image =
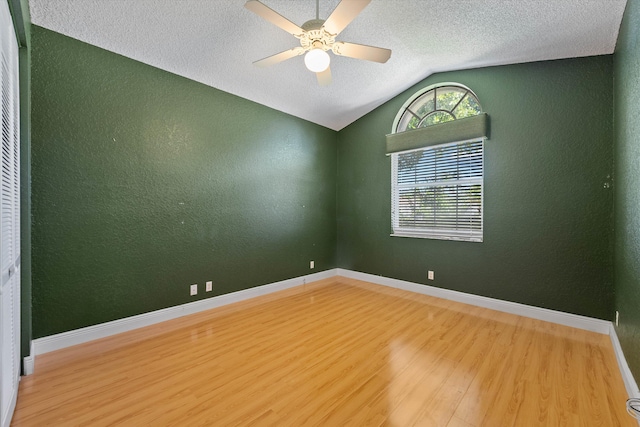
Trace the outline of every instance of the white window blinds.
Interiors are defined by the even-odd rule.
[[[478,140],[440,145],[392,154],[392,187],[392,219],[393,235],[401,236],[474,241],[482,241],[483,159],[483,138]]]

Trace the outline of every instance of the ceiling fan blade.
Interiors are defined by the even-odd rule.
[[[327,86],[331,84],[332,80],[332,77],[330,67],[327,67],[326,71],[316,73],[317,78],[319,85],[323,86]]]
[[[345,42],[335,42],[332,48],[333,52],[338,55],[359,59],[367,60],[381,63],[385,63],[390,58],[392,51],[388,49]]]
[[[245,4],[245,8],[255,13],[264,19],[268,21],[294,36],[298,36],[303,34],[304,30],[295,24],[257,0],[248,0]]]
[[[340,33],[370,2],[372,0],[342,0],[327,19],[323,26],[326,31],[331,34],[336,35]]]
[[[257,61],[253,62],[253,64],[259,67],[267,67],[278,63],[302,54],[304,53],[304,49],[301,47],[296,47],[289,50],[285,51],[279,53],[262,59]]]

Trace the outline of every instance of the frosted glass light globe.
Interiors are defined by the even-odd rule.
[[[327,52],[321,49],[316,48],[309,51],[305,56],[304,61],[307,68],[311,71],[316,73],[325,71],[328,67],[330,63],[330,57]]]

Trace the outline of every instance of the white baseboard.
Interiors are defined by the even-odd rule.
[[[163,309],[74,330],[36,339],[32,341],[33,348],[30,357],[46,353],[79,344],[147,326],[169,320],[203,311],[290,288],[302,285],[306,283],[336,276],[336,268],[325,271],[285,280],[213,297]],[[33,373],[33,361],[31,368]]]
[[[611,341],[618,364],[625,386],[627,393],[630,398],[640,398],[640,390],[627,363],[613,323],[611,323],[609,333]]]
[[[33,374],[34,370],[35,358],[34,341],[31,342],[31,343],[29,356],[24,357],[23,360],[23,375],[27,376]]]
[[[603,334],[610,336],[621,374],[629,397],[640,397],[640,392],[626,361],[612,323],[608,321],[486,297],[416,283],[344,269],[336,268],[312,274],[264,285],[168,308],[37,339],[32,341],[30,356],[24,358],[24,371],[26,376],[34,372],[35,356],[49,352],[169,320],[298,286],[315,281],[336,276],[341,276],[463,303],[554,323]]]
[[[604,334],[609,334],[611,322],[593,318],[512,302],[455,291],[401,280],[338,268],[337,275],[369,282],[431,296],[513,314],[563,325]]]

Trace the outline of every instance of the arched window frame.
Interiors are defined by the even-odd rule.
[[[483,111],[478,98],[474,91],[462,84],[451,82],[446,82],[428,86],[420,90],[410,97],[403,105],[395,117],[392,128],[392,133],[403,132],[411,129],[404,128],[400,129],[398,128],[403,117],[407,112],[411,112],[423,122],[429,116],[435,113],[440,112],[450,115],[456,119],[463,118],[455,116],[455,111],[463,100],[468,96],[472,97],[480,108],[479,112]],[[447,88],[455,88],[464,91],[465,93],[454,107],[450,109],[437,108],[437,103],[434,101],[434,108],[425,114],[421,115],[412,110],[413,106],[430,92],[434,92],[434,97],[437,96],[437,91]],[[412,129],[421,128],[419,126]]]
[[[392,161],[392,236],[483,242],[484,143],[487,133],[488,119],[481,106],[477,96],[471,89],[458,83],[447,82],[429,86],[418,91],[405,102],[394,119],[391,134],[387,136],[387,149]],[[444,108],[438,102],[440,93],[462,92],[461,97]],[[472,100],[467,103],[474,107],[456,116],[456,110],[467,96]],[[424,122],[437,113],[449,114],[441,121]],[[420,160],[411,162],[409,158],[415,159],[417,153]],[[435,98],[429,106],[431,94]]]

